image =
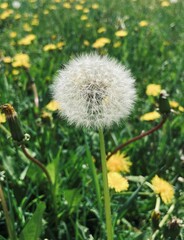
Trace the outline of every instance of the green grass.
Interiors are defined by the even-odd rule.
[[[65,120],[58,117],[57,112],[51,112],[50,118],[43,118],[42,113],[51,99],[49,87],[56,72],[61,67],[71,58],[84,52],[90,52],[95,50],[92,46],[96,39],[103,37],[109,38],[112,42],[97,50],[101,54],[107,54],[118,59],[122,63],[130,69],[136,80],[136,86],[138,98],[131,116],[121,125],[105,131],[105,139],[107,152],[111,151],[119,144],[155,126],[159,121],[140,121],[140,116],[157,108],[158,97],[146,96],[146,86],[151,83],[158,84],[169,93],[169,100],[177,101],[179,105],[184,107],[183,89],[184,89],[183,75],[184,60],[183,56],[184,42],[183,20],[184,16],[184,2],[181,0],[166,7],[161,6],[161,1],[155,0],[148,1],[144,0],[131,1],[119,0],[89,0],[83,1],[83,8],[89,8],[88,19],[83,22],[80,18],[84,13],[74,7],[81,1],[71,1],[71,9],[64,8],[62,3],[70,1],[38,0],[33,2],[22,0],[20,9],[12,9],[12,1],[8,0],[9,5],[7,9],[2,9],[0,3],[0,104],[11,103],[17,111],[24,132],[29,134],[32,138],[26,144],[32,155],[41,161],[47,168],[54,184],[53,193],[56,203],[55,210],[53,210],[53,198],[47,180],[42,172],[25,157],[20,148],[7,135],[3,128],[9,129],[7,123],[2,123],[0,130],[0,171],[5,171],[5,178],[1,183],[16,235],[20,237],[29,232],[29,227],[42,239],[56,240],[60,239],[73,240],[91,239],[90,234],[96,239],[105,240],[105,229],[103,217],[101,217],[100,200],[98,196],[99,186],[102,190],[102,182],[98,133],[92,130],[77,129],[73,126],[69,126]],[[175,191],[174,209],[168,219],[160,230],[156,239],[164,239],[163,234],[168,222],[174,216],[181,219],[184,214],[182,206],[184,200],[182,193],[183,183],[180,179],[183,175],[183,138],[184,134],[183,113],[176,108],[162,128],[151,135],[129,145],[123,150],[130,158],[132,163],[131,172],[125,176],[143,176],[150,182],[151,178],[156,174],[173,184]],[[151,239],[153,232],[151,221],[151,214],[155,207],[156,197],[148,186],[137,181],[129,181],[129,191],[118,193],[111,189],[111,204],[112,208],[115,239]],[[31,66],[29,70],[37,88],[40,104],[39,108],[35,108],[33,93],[29,88],[30,82],[23,68],[18,68],[19,74],[14,76],[12,64],[4,63],[3,58],[9,56],[13,58],[16,54],[22,52],[29,55]],[[0,205],[0,239],[9,239],[4,215]],[[29,34],[35,34],[36,38],[29,46],[18,45],[18,41]],[[56,44],[61,41],[65,43],[62,48],[46,52],[42,50],[45,45],[51,43]],[[116,37],[114,32],[125,26],[128,35],[122,38]],[[160,209],[161,215],[160,220],[166,215],[170,207],[162,202]],[[1,19],[2,13],[8,9],[15,11],[5,19]],[[24,23],[29,23],[32,29],[29,33],[24,30]],[[95,170],[89,165],[92,155],[95,159]],[[36,27],[31,25],[34,16],[40,21]],[[148,26],[140,27],[139,22],[143,20],[148,21]],[[98,34],[99,27],[106,27],[106,32]],[[121,41],[121,46],[117,48],[113,46],[116,41]],[[90,6],[97,2],[100,8],[94,9]],[[10,37],[11,32],[17,32],[15,39]],[[26,240],[38,239],[27,235]],[[41,231],[35,229],[37,225],[42,227]],[[182,229],[180,235],[175,239],[182,239]],[[84,45],[85,40],[89,41],[89,46]],[[20,13],[20,19],[15,19],[16,15]],[[51,5],[56,8],[51,10]],[[23,235],[22,230],[26,229]],[[90,23],[90,27],[85,26]],[[29,221],[27,229],[25,227]],[[44,202],[46,206],[44,211]]]

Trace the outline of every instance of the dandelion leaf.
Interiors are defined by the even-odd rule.
[[[40,202],[37,207],[35,212],[34,213],[32,217],[25,226],[20,235],[19,239],[22,240],[35,240],[39,239],[40,233],[41,235],[42,227],[42,219],[45,208],[45,203],[41,202]]]

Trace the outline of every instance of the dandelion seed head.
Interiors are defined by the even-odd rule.
[[[103,127],[109,127],[115,123],[119,123],[121,119],[125,118],[129,115],[136,97],[136,94],[134,84],[135,82],[128,70],[114,59],[110,58],[107,56],[100,56],[96,54],[85,54],[73,59],[66,64],[64,69],[60,70],[56,76],[53,84],[51,87],[53,97],[62,107],[60,114],[68,119],[69,123],[80,126],[96,128]]]

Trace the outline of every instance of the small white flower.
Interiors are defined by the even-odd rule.
[[[65,116],[71,124],[75,124],[79,126],[98,128],[103,127],[109,127],[114,123],[119,123],[120,120],[128,116],[135,100],[136,94],[134,84],[134,80],[128,70],[114,59],[110,58],[107,56],[100,56],[97,54],[84,54],[70,61],[66,64],[64,69],[60,70],[54,80],[54,82],[51,88],[53,97],[60,105],[61,109],[59,110],[61,115]]]

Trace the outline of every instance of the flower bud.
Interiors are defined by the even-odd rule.
[[[173,217],[168,223],[164,230],[164,235],[165,239],[172,240],[177,239],[178,235],[179,236],[181,228],[182,220],[175,217]]]
[[[18,117],[16,112],[11,104],[5,104],[1,106],[0,105],[0,110],[5,114],[7,121],[9,125],[10,130],[13,140],[20,142],[24,139],[24,135],[22,131]]]
[[[160,213],[160,212],[154,210],[151,215],[152,227],[154,231],[159,228]]]

